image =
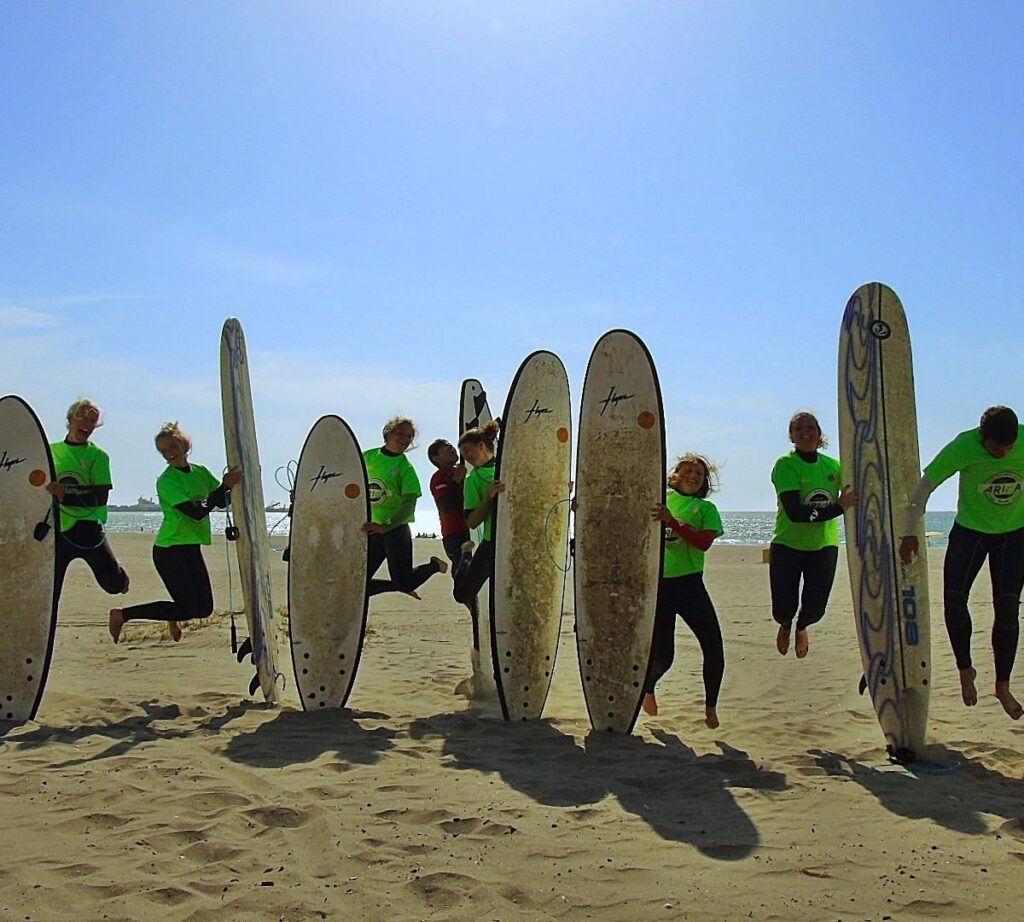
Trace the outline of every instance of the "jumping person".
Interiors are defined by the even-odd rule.
[[[978,427],[960,433],[926,466],[910,500],[899,551],[901,560],[908,564],[920,550],[914,533],[931,492],[954,474],[959,474],[957,513],[949,534],[943,569],[945,623],[958,668],[963,702],[968,706],[976,706],[978,698],[971,655],[972,622],[968,605],[970,590],[987,556],[991,576],[994,616],[991,638],[995,669],[995,696],[1011,719],[1021,719],[1024,709],[1010,692],[1009,683],[1018,645],[1020,597],[1024,580],[1024,459],[1024,428],[1011,408],[994,405],[984,411]]]
[[[89,439],[102,422],[102,410],[91,400],[83,398],[74,402],[67,411],[67,435],[64,440],[51,445],[56,477],[46,488],[59,505],[59,534],[56,544],[55,594],[59,600],[67,569],[73,560],[82,559],[89,566],[101,588],[109,594],[127,593],[129,586],[129,577],[117,560],[105,535],[103,526],[108,517],[107,502],[112,486],[109,456]]]
[[[230,489],[240,482],[243,473],[238,469],[231,469],[220,482],[207,468],[187,460],[192,448],[191,438],[174,421],[162,426],[155,438],[155,446],[168,465],[155,484],[163,517],[163,522],[155,540],[152,553],[154,564],[172,599],[113,609],[109,611],[109,630],[114,643],[118,643],[125,623],[134,620],[167,621],[173,641],[180,641],[182,634],[179,621],[208,618],[213,613],[213,592],[200,546],[212,544],[209,517],[212,508],[226,508]]]
[[[409,523],[413,521],[416,503],[421,493],[418,476],[405,454],[412,447],[416,434],[413,420],[396,416],[385,425],[382,431],[384,446],[364,451],[363,456],[366,465],[371,506],[371,521],[364,524],[361,529],[368,535],[368,596],[397,590],[419,599],[416,590],[434,574],[448,572],[448,563],[435,556],[428,563],[413,567],[413,544]],[[390,579],[373,579],[376,571],[387,558]]]
[[[438,470],[431,477],[429,488],[437,507],[444,550],[452,564],[454,578],[462,552],[463,545],[469,540],[469,530],[466,524],[463,502],[463,487],[467,472],[464,464],[460,462],[457,450],[447,440],[437,439],[427,448],[427,457]]]
[[[495,461],[494,446],[500,427],[500,420],[492,420],[483,426],[467,430],[459,440],[459,451],[473,469],[466,477],[464,485],[465,523],[470,530],[483,524],[482,540],[474,553],[467,545],[454,580],[454,598],[461,603],[470,606],[490,575],[494,558],[493,535],[493,511],[495,498],[505,490],[505,484],[495,480]],[[474,624],[474,637],[478,628]]]
[[[675,651],[674,636],[677,616],[681,617],[697,638],[703,655],[703,679],[705,695],[705,723],[710,729],[718,728],[717,702],[725,667],[723,640],[716,612],[703,580],[706,552],[714,540],[723,533],[721,517],[715,505],[706,498],[713,490],[711,479],[717,469],[701,456],[690,453],[679,457],[667,480],[669,487],[664,504],[657,505],[651,514],[652,519],[660,520],[666,526],[662,573],[659,585],[651,658],[644,688],[643,708],[649,716],[659,713],[654,687],[672,665]]]
[[[838,518],[859,499],[857,492],[849,488],[841,488],[841,463],[818,450],[828,445],[816,417],[808,412],[798,412],[790,419],[788,431],[794,450],[777,459],[770,476],[777,493],[778,507],[770,554],[769,571],[773,619],[779,624],[776,643],[779,654],[788,653],[794,617],[796,621],[795,653],[798,658],[804,658],[809,650],[808,628],[823,618],[835,576],[839,544]]]

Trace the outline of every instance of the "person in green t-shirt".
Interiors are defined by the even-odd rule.
[[[958,668],[963,702],[968,706],[976,706],[978,698],[971,655],[972,622],[968,605],[970,590],[987,556],[991,579],[994,613],[992,640],[995,670],[995,695],[1010,718],[1021,719],[1024,709],[1010,691],[1009,685],[1019,639],[1019,607],[1024,578],[1024,431],[1014,411],[1006,406],[991,406],[983,412],[979,427],[961,432],[926,466],[910,500],[899,550],[901,560],[908,564],[919,551],[916,528],[931,492],[954,474],[959,474],[957,513],[949,534],[943,569],[945,623]]]
[[[417,589],[434,574],[447,572],[449,563],[433,555],[428,563],[413,567],[413,543],[409,523],[413,521],[416,503],[421,493],[420,483],[415,470],[405,455],[413,445],[416,434],[413,420],[396,416],[385,425],[382,433],[385,445],[364,452],[371,508],[371,521],[364,524],[361,529],[368,535],[368,596],[394,591],[402,592],[418,599]],[[374,574],[386,558],[390,579],[374,579]]]
[[[697,454],[688,453],[681,456],[667,478],[669,489],[664,503],[656,506],[651,515],[666,525],[662,572],[659,587],[650,664],[645,682],[643,708],[648,715],[658,715],[655,686],[672,665],[674,658],[674,636],[677,616],[681,617],[697,638],[703,657],[703,678],[705,697],[705,723],[710,729],[718,728],[717,703],[725,668],[723,639],[716,612],[703,580],[705,553],[716,538],[723,534],[721,517],[715,505],[706,498],[713,491],[712,478],[718,471],[708,460]]]
[[[466,525],[470,530],[483,524],[483,538],[474,553],[472,541],[466,541],[454,581],[453,596],[459,602],[468,606],[475,619],[476,597],[493,572],[494,553],[493,536],[493,514],[496,497],[505,490],[505,484],[495,480],[495,444],[501,423],[497,418],[480,427],[467,430],[459,440],[459,451],[472,469],[465,479],[463,491]],[[474,621],[474,637],[478,636],[478,626]]]
[[[771,478],[777,493],[777,513],[774,533],[770,548],[769,571],[773,619],[778,623],[776,645],[779,653],[785,655],[789,649],[793,620],[796,619],[795,651],[798,658],[804,658],[809,650],[808,628],[823,618],[835,576],[839,543],[839,517],[859,500],[857,491],[842,487],[840,462],[818,450],[828,446],[817,419],[812,413],[800,411],[791,418],[788,432],[795,449],[775,462]]]
[[[129,577],[116,558],[106,537],[103,526],[107,519],[107,499],[112,488],[109,457],[106,452],[90,441],[91,434],[102,424],[102,410],[91,399],[83,398],[74,402],[67,411],[67,435],[64,440],[51,445],[56,477],[46,488],[59,506],[59,532],[56,548],[55,594],[59,600],[67,569],[74,560],[81,559],[89,566],[101,588],[109,594],[127,593],[129,586]]]
[[[119,642],[125,622],[136,620],[167,621],[173,641],[181,640],[180,621],[208,618],[212,613],[214,601],[209,575],[200,547],[211,544],[210,512],[213,508],[226,508],[230,489],[242,480],[242,470],[232,468],[220,482],[207,468],[188,460],[193,445],[190,438],[175,422],[169,422],[162,427],[155,437],[155,446],[168,464],[156,483],[163,520],[152,551],[154,564],[172,599],[112,609],[109,613],[109,631],[115,644]]]

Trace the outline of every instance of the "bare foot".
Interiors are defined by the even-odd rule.
[[[645,693],[644,696],[642,705],[644,712],[650,716],[657,716],[659,711],[655,693]]]
[[[780,625],[776,639],[776,644],[778,651],[781,655],[786,655],[789,649],[791,629],[784,625]]]
[[[182,637],[182,631],[180,625],[175,621],[169,621],[168,625],[171,637],[174,642],[180,641]]]
[[[438,569],[438,572],[442,574],[447,573],[449,566],[448,562],[436,556],[432,556],[429,560],[436,565]]]
[[[806,657],[809,651],[809,637],[806,629],[797,629],[795,639],[795,653],[798,659]]]
[[[110,609],[108,624],[109,631],[114,643],[118,643],[125,621],[122,609]]]
[[[975,706],[978,701],[978,697],[975,682],[977,674],[975,668],[967,667],[969,668],[959,670],[959,675],[961,687],[962,700],[966,706],[971,707]]]
[[[705,723],[709,728],[714,729],[718,728],[720,724],[718,719],[716,707],[710,706],[706,706],[705,713]]]
[[[1000,702],[1006,713],[1014,720],[1019,720],[1024,714],[1024,709],[1011,693],[1009,689],[1009,681],[1005,682],[997,682],[995,686],[995,695]]]

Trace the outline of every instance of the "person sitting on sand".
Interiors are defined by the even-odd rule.
[[[994,614],[992,637],[995,671],[995,696],[1011,719],[1021,719],[1024,709],[1010,692],[1009,683],[1018,645],[1020,596],[1024,582],[1024,461],[1024,428],[1011,408],[993,405],[984,411],[978,427],[959,433],[925,468],[909,503],[898,555],[907,564],[920,550],[914,533],[931,492],[954,474],[959,473],[957,512],[949,534],[943,569],[945,623],[959,673],[963,702],[968,706],[975,706],[978,699],[970,649],[972,622],[968,606],[970,590],[987,556],[991,579]]]
[[[155,567],[172,599],[112,609],[109,613],[109,630],[115,644],[119,642],[125,622],[136,620],[167,621],[173,641],[181,640],[180,621],[208,618],[212,613],[214,603],[211,582],[200,547],[212,544],[209,514],[213,508],[226,508],[230,489],[242,480],[242,470],[232,468],[220,482],[206,467],[189,461],[192,444],[190,437],[181,430],[177,422],[167,422],[155,436],[155,446],[167,463],[167,467],[157,480],[156,487],[163,518],[152,552]]]
[[[416,434],[413,420],[396,416],[385,425],[382,431],[384,446],[364,451],[371,507],[371,521],[364,524],[361,529],[368,535],[368,596],[397,590],[418,599],[416,590],[434,574],[448,572],[448,563],[435,556],[431,557],[429,562],[413,568],[413,548],[410,524],[414,519],[415,507],[422,490],[415,470],[405,455],[413,445]],[[373,579],[374,574],[386,558],[390,579]]]
[[[659,713],[654,687],[672,665],[674,658],[674,636],[677,616],[681,617],[697,638],[703,655],[703,678],[705,697],[705,723],[710,729],[718,728],[717,702],[725,667],[723,640],[716,612],[703,580],[705,553],[716,538],[723,534],[722,520],[716,506],[706,498],[713,489],[711,480],[718,470],[701,455],[683,454],[667,477],[668,489],[665,502],[652,509],[651,517],[665,523],[665,536],[662,573],[659,585],[651,658],[644,688],[643,708],[650,716]]]
[[[809,650],[808,628],[823,618],[835,576],[839,545],[839,517],[858,500],[858,493],[848,487],[841,490],[841,470],[839,461],[820,452],[828,444],[816,417],[808,412],[798,412],[791,418],[788,431],[795,450],[777,459],[770,476],[777,493],[778,504],[775,528],[770,548],[769,572],[773,619],[779,624],[776,640],[778,652],[783,655],[788,652],[793,621],[796,617],[795,653],[798,658],[804,658]]]
[[[427,457],[438,470],[431,478],[429,487],[437,507],[444,549],[453,566],[453,579],[457,570],[463,546],[469,539],[469,530],[465,521],[463,485],[466,477],[466,467],[460,461],[458,452],[451,443],[443,439],[437,439],[427,448]]]
[[[82,559],[89,566],[101,588],[109,594],[127,593],[129,586],[129,577],[116,558],[105,535],[103,526],[107,519],[107,502],[112,486],[109,457],[106,452],[90,441],[91,434],[103,423],[101,409],[91,400],[83,398],[74,402],[67,411],[67,435],[64,440],[51,445],[56,477],[46,488],[59,505],[59,535],[56,545],[55,593],[59,600],[68,566],[76,559]]]

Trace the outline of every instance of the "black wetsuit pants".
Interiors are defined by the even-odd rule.
[[[118,594],[127,591],[129,580],[125,571],[118,562],[106,538],[102,527],[98,522],[84,520],[75,523],[69,530],[57,536],[55,551],[56,562],[55,583],[55,596],[59,599],[68,567],[75,559],[81,559],[90,567],[100,587],[107,593]]]
[[[413,592],[440,569],[435,562],[429,562],[413,568],[413,547],[411,530],[407,524],[381,534],[370,534],[368,548],[368,596],[394,591],[405,592]],[[386,558],[390,577],[386,580],[371,578]]]
[[[472,623],[474,649],[480,650],[480,619],[477,596],[493,572],[494,546],[492,541],[486,540],[479,544],[474,553],[461,556],[454,578],[453,595],[456,601],[467,606],[470,612]]]
[[[716,707],[725,668],[723,638],[715,609],[703,581],[703,573],[695,573],[682,576],[662,579],[659,587],[651,659],[645,684],[645,692],[653,693],[657,683],[674,662],[676,616],[681,617],[697,638],[703,655],[703,677],[706,707]]]
[[[776,622],[788,628],[796,616],[796,630],[802,630],[818,622],[823,618],[835,576],[839,547],[831,546],[812,551],[794,549],[784,545],[772,543],[770,547],[769,574],[773,617]]]
[[[152,552],[154,564],[173,601],[157,601],[123,608],[123,615],[126,622],[132,620],[183,621],[206,618],[212,614],[214,603],[211,582],[199,544],[164,547],[154,546]]]
[[[992,586],[994,613],[992,639],[997,683],[1008,681],[1014,665],[1019,635],[1019,607],[1024,575],[1024,528],[1001,534],[986,534],[954,524],[950,532],[944,563],[944,616],[947,630],[958,669],[969,669],[972,664],[970,645],[972,632],[972,624],[968,604],[970,590],[987,556]]]

